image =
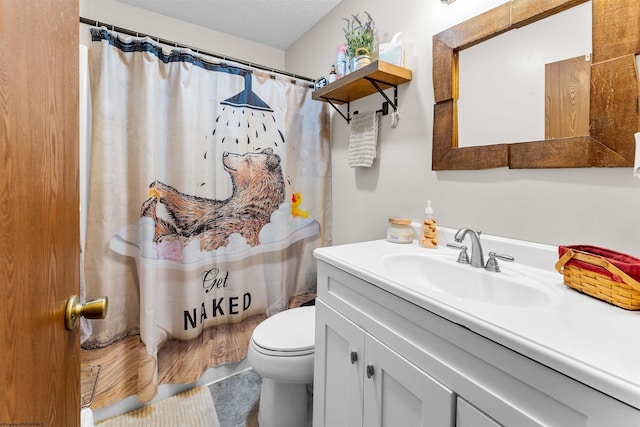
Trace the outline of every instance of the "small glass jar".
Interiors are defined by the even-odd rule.
[[[411,225],[411,220],[407,219],[390,217],[389,220],[389,225],[387,229],[387,233],[386,237],[389,242],[398,243],[411,243],[414,238],[414,231]]]

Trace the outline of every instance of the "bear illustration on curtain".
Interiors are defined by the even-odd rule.
[[[273,212],[277,210],[285,200],[285,188],[280,158],[270,147],[255,153],[238,154],[225,151],[222,156],[223,169],[231,176],[232,193],[229,198],[222,200],[206,198],[183,193],[170,185],[157,181],[152,182],[146,199],[141,206],[141,217],[149,217],[155,221],[155,233],[153,242],[178,240],[184,248],[191,240],[199,240],[201,251],[212,251],[228,244],[230,236],[236,233],[243,237],[249,246],[259,245],[259,234],[263,226],[268,223]],[[252,73],[243,72],[244,90],[220,103],[223,112],[216,118],[213,133],[222,144],[228,142],[249,144],[256,142],[278,145],[285,142],[284,134],[277,127],[272,108],[252,90]],[[169,218],[163,218],[158,212],[158,202],[163,206]],[[229,68],[219,67],[214,70],[228,72]]]
[[[224,152],[222,164],[231,177],[233,188],[231,196],[225,200],[216,200],[185,194],[166,184],[157,181],[150,184],[149,197],[142,205],[141,216],[151,217],[156,222],[154,242],[160,242],[164,240],[179,239],[185,244],[194,239],[199,239],[201,251],[209,251],[228,245],[230,234],[239,233],[251,247],[259,244],[259,233],[263,226],[269,222],[272,213],[278,209],[285,199],[284,181],[280,164],[280,157],[268,148],[258,153],[247,153],[243,155]],[[168,220],[157,216],[157,203],[163,204],[170,217]]]

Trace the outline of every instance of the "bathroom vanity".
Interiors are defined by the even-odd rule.
[[[514,255],[516,262],[499,264],[503,272],[493,273],[456,262],[458,251],[443,246],[452,240],[453,230],[440,230],[441,247],[431,250],[414,244],[402,245],[382,240],[318,249],[314,253],[318,261],[318,296],[316,302],[316,335],[313,426],[317,427],[358,426],[458,426],[462,427],[507,426],[640,426],[640,316],[581,294],[562,285],[562,276],[552,269],[558,255],[554,247],[482,235],[483,250]]]

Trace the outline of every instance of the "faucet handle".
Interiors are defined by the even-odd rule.
[[[458,257],[457,262],[461,264],[470,264],[470,261],[467,252],[467,248],[466,246],[455,243],[447,243],[447,247],[455,249],[460,249],[461,251]]]
[[[499,259],[510,262],[514,262],[515,258],[509,255],[501,254],[497,254],[494,252],[489,252],[489,258],[487,261],[485,268],[487,271],[494,272],[499,272],[501,271],[499,267],[497,259]]]

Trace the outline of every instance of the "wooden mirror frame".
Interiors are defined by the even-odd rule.
[[[526,168],[632,167],[635,151],[634,133],[640,131],[640,86],[635,55],[640,53],[640,2],[636,0],[592,0],[592,39],[589,135],[574,137],[458,148],[457,108],[458,90],[458,52],[512,29],[521,27],[583,3],[588,0],[512,0],[504,4],[433,36],[433,81],[435,102],[432,159],[432,170],[471,170],[504,167],[521,169]]]

